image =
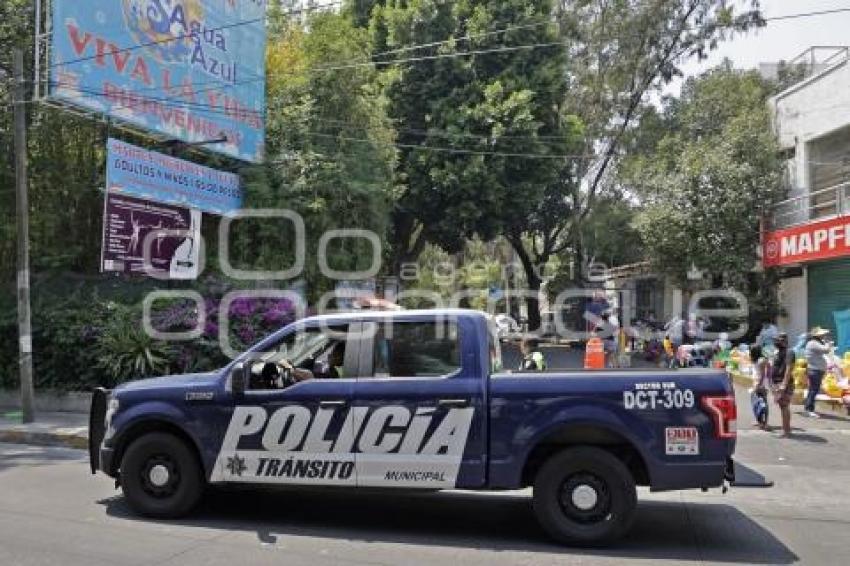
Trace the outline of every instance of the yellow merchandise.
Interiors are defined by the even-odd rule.
[[[831,371],[826,374],[821,387],[822,391],[829,396],[839,398],[843,396],[843,389],[839,387],[835,373]]]
[[[742,354],[739,350],[733,349],[730,354],[730,368],[737,369],[743,373],[751,372],[752,364],[749,355]]]
[[[796,359],[792,375],[796,390],[803,390],[807,388],[808,384],[806,374],[806,363],[804,359]]]

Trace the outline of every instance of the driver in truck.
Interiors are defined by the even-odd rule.
[[[326,362],[314,365],[313,370],[293,366],[289,360],[284,359],[278,362],[282,368],[287,369],[291,372],[293,381],[299,382],[311,379],[334,379],[343,377],[344,371],[344,364],[345,342],[339,341],[332,345],[328,354]]]

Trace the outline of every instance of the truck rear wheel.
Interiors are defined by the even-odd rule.
[[[536,475],[533,492],[533,506],[540,525],[556,540],[572,545],[600,545],[614,541],[627,532],[634,520],[637,502],[635,482],[628,468],[617,457],[602,449],[591,447],[568,448],[557,453],[545,462]]]
[[[160,518],[172,518],[185,515],[197,504],[203,492],[204,480],[200,465],[195,455],[183,440],[171,434],[157,432],[145,434],[133,441],[126,450],[120,464],[120,474],[122,490],[131,508],[143,515]]]

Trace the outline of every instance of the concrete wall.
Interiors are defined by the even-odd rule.
[[[780,144],[785,148],[799,147],[803,143],[822,136],[850,124],[850,104],[848,104],[848,92],[850,92],[850,62],[844,61],[819,74],[812,77],[778,94],[770,100]]]
[[[782,280],[779,290],[780,296],[780,303],[786,311],[786,316],[780,317],[778,324],[779,328],[788,333],[792,343],[796,336],[806,331],[808,324],[808,313],[807,302],[808,298],[807,281],[807,275],[804,270],[803,276]]]
[[[60,412],[89,413],[91,401],[91,393],[77,392],[67,392],[37,391],[35,397],[35,412]],[[0,409],[20,409],[20,393],[16,390],[0,390]]]

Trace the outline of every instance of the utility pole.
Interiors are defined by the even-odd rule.
[[[15,134],[14,138],[17,208],[17,285],[20,381],[23,422],[30,423],[34,421],[34,397],[33,382],[30,292],[29,247],[29,210],[27,190],[27,155],[24,69],[23,52],[19,49],[14,49],[14,71],[15,87],[14,120]]]

